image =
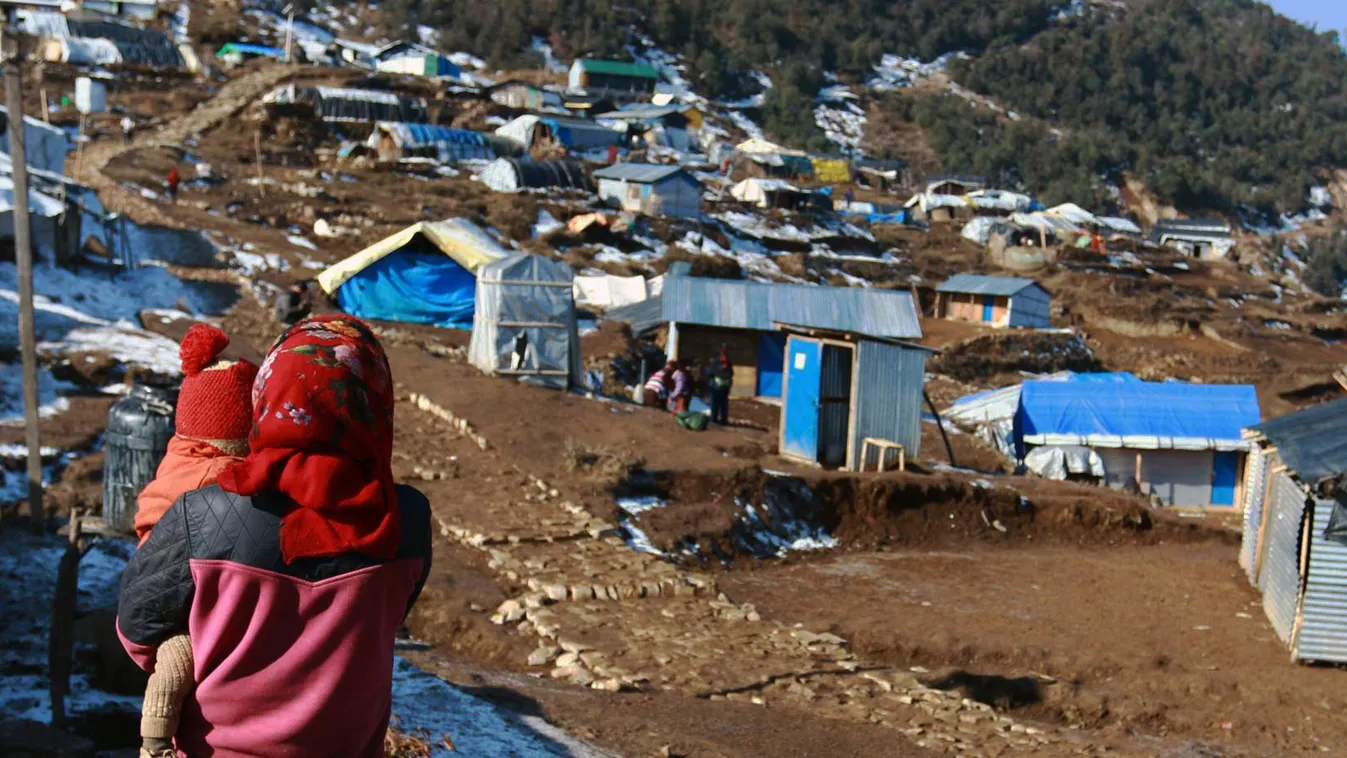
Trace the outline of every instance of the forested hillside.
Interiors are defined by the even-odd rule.
[[[948,72],[953,80],[1031,118],[1010,124],[957,98],[907,93],[885,96],[883,107],[924,127],[948,171],[980,171],[1049,197],[1107,201],[1106,187],[1128,171],[1145,179],[1160,199],[1183,208],[1239,213],[1253,208],[1264,213],[1293,212],[1303,205],[1306,191],[1330,167],[1347,166],[1347,58],[1334,35],[1313,33],[1251,0],[1120,0],[1066,3],[1059,0],[636,0],[619,3],[611,0],[385,0],[381,6],[391,32],[429,25],[446,49],[472,50],[499,66],[528,65],[533,38],[542,38],[563,58],[590,55],[628,57],[635,29],[686,62],[686,77],[702,95],[727,100],[760,91],[751,70],[766,72],[774,82],[756,116],[771,137],[812,150],[828,147],[813,122],[812,101],[830,73],[860,83],[884,53],[929,60],[950,52],[967,53]]]

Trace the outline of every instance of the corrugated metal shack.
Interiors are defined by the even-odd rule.
[[[511,192],[527,189],[541,189],[548,188],[573,189],[592,192],[594,188],[589,178],[579,163],[565,160],[545,161],[524,160],[512,158],[499,158],[486,166],[477,177],[486,186],[497,192]]]
[[[648,64],[598,59],[576,59],[569,71],[568,87],[577,90],[596,90],[608,93],[625,95],[631,97],[648,96],[654,92],[659,79],[658,71]]]
[[[830,329],[891,339],[919,339],[922,335],[915,305],[909,291],[767,283],[667,275],[661,295],[646,302],[633,315],[633,332],[639,334],[667,323],[669,331],[665,348],[670,357],[698,362],[712,358],[724,344],[734,367],[733,396],[778,398],[783,396],[783,373],[787,335],[777,325],[783,323],[814,329]]]
[[[622,209],[647,215],[680,218],[694,218],[700,215],[703,191],[700,182],[680,166],[630,163],[619,163],[594,171],[593,178],[597,180],[599,197]]]
[[[264,105],[271,114],[312,115],[325,121],[340,122],[379,122],[426,123],[429,119],[425,104],[420,98],[412,98],[385,91],[321,86],[311,87],[288,84],[277,88],[263,98]]]
[[[1325,536],[1334,511],[1347,509],[1347,398],[1274,419],[1247,430],[1246,435],[1258,449],[1257,465],[1250,464],[1246,477],[1245,524],[1240,560],[1252,583],[1263,593],[1264,610],[1280,639],[1290,649],[1292,661],[1347,663],[1347,545]]]
[[[915,458],[920,452],[925,359],[934,350],[912,343],[844,331],[781,325],[788,335],[779,446],[781,456],[813,465],[861,470],[867,464],[864,440],[872,438],[901,445],[906,456]]]
[[[1045,328],[1050,326],[1051,294],[1033,279],[973,274],[957,274],[937,287],[936,316],[944,319],[975,322],[998,326]]]

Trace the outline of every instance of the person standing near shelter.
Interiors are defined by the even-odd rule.
[[[676,365],[675,361],[669,361],[664,367],[658,370],[648,378],[643,387],[643,406],[655,408],[665,408],[669,390]]]
[[[166,181],[169,195],[171,201],[175,203],[180,181],[179,173],[176,166],[172,166],[169,170],[166,177]]]
[[[135,124],[129,115],[125,115],[121,120],[120,124],[124,140],[124,144],[128,145],[132,143]]]
[[[117,629],[130,656],[143,668],[153,668],[156,649],[168,640],[189,632],[195,685],[184,706],[173,743],[185,758],[248,756],[256,758],[382,758],[391,709],[394,641],[429,572],[432,557],[428,500],[413,488],[394,484],[392,468],[394,391],[387,358],[370,328],[353,318],[312,317],[288,329],[271,349],[250,390],[254,408],[249,454],[221,474],[216,485],[185,494],[167,511],[129,563],[122,577]]]
[[[733,366],[728,356],[727,347],[722,344],[716,358],[711,362],[709,379],[711,400],[710,405],[712,422],[721,425],[728,425],[728,409],[729,395],[733,385]]]
[[[673,371],[672,376],[673,388],[669,397],[670,409],[674,414],[684,413],[689,410],[692,390],[692,383],[690,374],[682,365],[672,361]]]

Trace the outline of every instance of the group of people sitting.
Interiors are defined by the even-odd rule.
[[[429,504],[418,490],[394,483],[392,468],[394,394],[389,364],[377,338],[365,324],[345,316],[305,318],[285,329],[260,365],[222,358],[230,339],[216,327],[194,325],[180,346],[184,377],[176,411],[176,433],[154,479],[139,496],[135,525],[140,542],[122,577],[116,630],[130,656],[150,674],[142,716],[142,758],[225,756],[382,757],[390,714],[394,641],[429,572],[431,560]]]
[[[666,409],[676,414],[689,412],[695,385],[688,367],[675,360],[669,360],[664,367],[653,373],[643,386],[643,406]],[[714,358],[708,362],[705,381],[709,396],[710,422],[722,425],[728,425],[729,395],[733,385],[733,366],[728,355],[727,347],[723,344]]]

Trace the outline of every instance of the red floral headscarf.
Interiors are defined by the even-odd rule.
[[[365,324],[345,316],[306,318],[281,335],[260,368],[252,392],[255,422],[249,440],[251,454],[221,474],[217,483],[227,491],[250,496],[270,491],[285,494],[296,505],[283,519],[279,538],[285,560],[356,552],[388,560],[396,555],[401,524],[391,469],[393,434],[393,398],[388,361],[377,339]]]

